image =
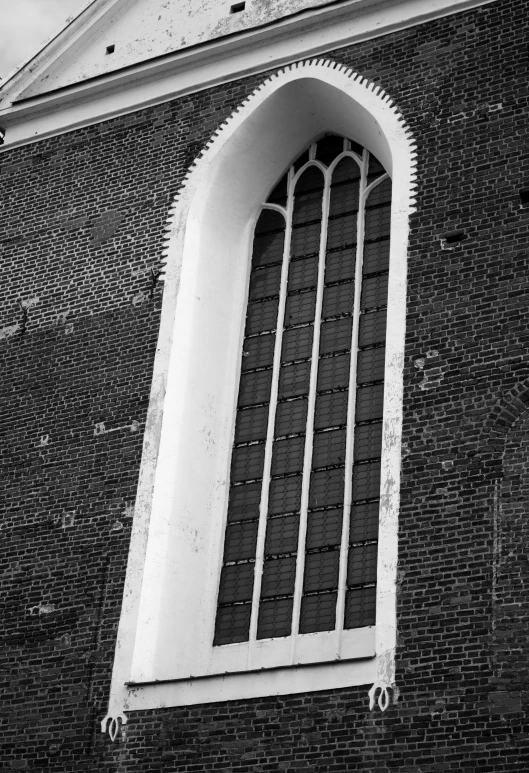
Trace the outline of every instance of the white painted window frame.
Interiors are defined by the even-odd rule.
[[[172,209],[168,232],[166,285],[125,587],[108,712],[101,726],[114,734],[128,711],[371,684],[372,703],[380,687],[379,705],[384,709],[394,677],[397,543],[408,220],[414,204],[415,155],[412,137],[390,99],[379,89],[347,69],[322,59],[286,68],[263,83],[219,131],[193,167]],[[273,659],[264,665],[244,664],[236,657],[220,666],[211,662],[216,592],[220,570],[231,444],[238,385],[237,360],[240,356],[253,224],[267,192],[304,145],[325,130],[350,137],[374,153],[393,179],[393,187],[382,470],[377,587],[377,616],[373,642],[366,651],[360,641],[339,660],[323,657],[321,663],[304,662],[303,658]],[[219,390],[202,395],[200,385],[211,383],[212,374],[217,376]],[[253,191],[239,186],[250,178],[257,181]],[[208,340],[208,357],[195,355]],[[223,287],[231,293],[223,307]],[[258,159],[250,150],[259,147]]]

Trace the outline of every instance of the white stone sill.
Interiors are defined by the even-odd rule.
[[[283,667],[218,675],[210,675],[196,678],[138,683],[126,683],[128,694],[125,708],[126,712],[157,708],[186,706],[207,703],[260,698],[327,690],[335,690],[364,685],[371,685],[376,681],[377,659],[372,657],[334,661],[336,662]]]

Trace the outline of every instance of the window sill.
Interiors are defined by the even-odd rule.
[[[126,711],[146,710],[164,707],[173,707],[294,694],[323,690],[340,689],[354,686],[372,684],[376,681],[377,660],[374,653],[368,656],[323,663],[314,663],[230,673],[152,682],[127,682],[126,687],[128,693]]]

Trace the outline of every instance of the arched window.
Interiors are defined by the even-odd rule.
[[[321,690],[369,684],[371,703],[380,689],[383,709],[395,674],[397,532],[399,507],[407,247],[415,174],[414,143],[390,97],[339,64],[315,60],[288,67],[265,80],[218,131],[192,169],[172,207],[168,227],[166,283],[108,712],[102,726],[116,728],[128,711]]]
[[[375,624],[377,550],[391,198],[391,180],[377,159],[353,141],[328,133],[312,145],[295,161],[264,203],[255,228],[232,458],[230,488],[214,640],[215,646],[332,631],[341,633]],[[336,641],[335,657],[343,649]]]

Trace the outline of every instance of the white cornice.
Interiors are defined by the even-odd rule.
[[[345,0],[345,2],[303,12],[268,25],[177,52],[62,89],[17,102],[15,97],[28,87],[28,79],[22,73],[4,87],[4,108],[0,110],[0,126],[5,132],[5,143],[0,150],[5,150],[151,106],[228,81],[356,43],[490,3],[494,0],[403,0]],[[96,18],[102,4],[96,2],[90,9]],[[71,31],[73,38],[81,31],[76,28]],[[35,68],[41,74],[43,66]]]

